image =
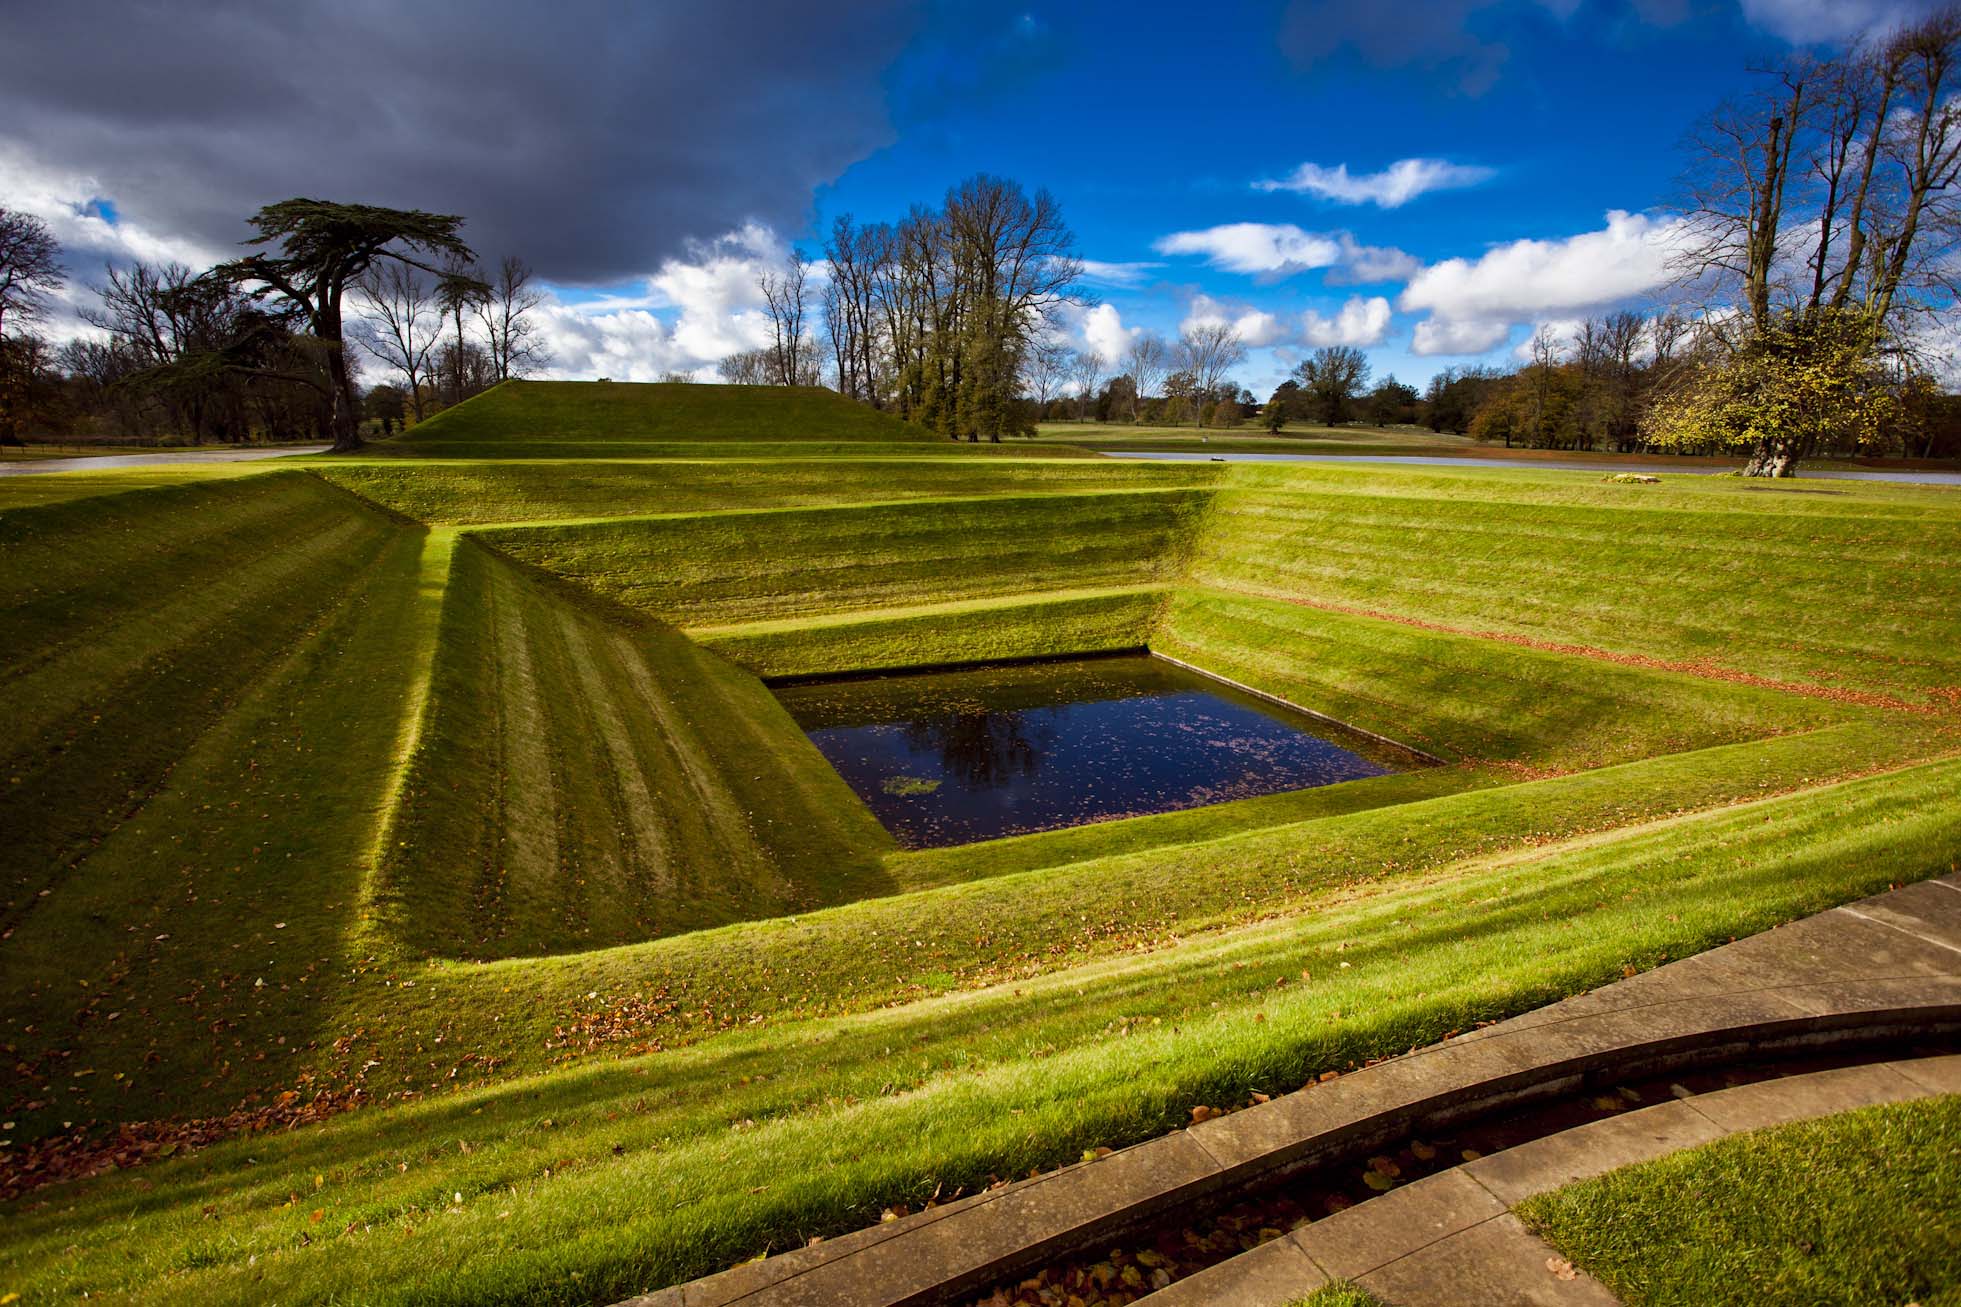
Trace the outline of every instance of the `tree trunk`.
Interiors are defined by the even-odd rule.
[[[1791,441],[1773,438],[1759,441],[1752,451],[1749,459],[1741,473],[1744,477],[1790,477],[1795,475],[1799,459],[1799,453]]]
[[[326,360],[329,375],[330,432],[332,439],[331,453],[350,452],[362,448],[364,443],[359,433],[358,418],[358,398],[355,393],[353,377],[340,341],[331,341]]]

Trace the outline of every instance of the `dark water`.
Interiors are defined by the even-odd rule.
[[[1382,747],[1148,656],[1128,656],[782,686],[775,693],[823,754],[903,847],[951,845],[1208,804],[1386,774],[1404,766]]]

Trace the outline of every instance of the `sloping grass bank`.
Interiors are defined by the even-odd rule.
[[[847,399],[823,387],[746,386],[611,382],[508,381],[420,423],[392,443],[397,447],[428,447],[510,441],[531,443],[685,441],[871,441],[926,444],[947,443],[926,430]]]
[[[1199,584],[1326,605],[1355,607],[1443,625],[1712,666],[1776,680],[1923,700],[1961,686],[1961,646],[1937,637],[1961,610],[1961,575],[1925,563],[1961,551],[1961,497],[1938,488],[1874,487],[1754,491],[1736,482],[1689,478],[1652,486],[1619,486],[1555,474],[1401,469],[1235,467],[1194,556],[1192,576]]]
[[[683,626],[720,625],[1069,589],[1109,588],[1157,583],[1178,575],[1206,502],[1201,491],[1165,490],[916,502],[667,518],[587,525],[483,531],[476,537],[501,553]]]
[[[1083,1148],[1144,1138],[1188,1117],[1192,1103],[1232,1103],[1541,1002],[1874,889],[1961,852],[1935,797],[1953,790],[1956,765],[1944,764],[1543,850],[1529,857],[1458,864],[1431,876],[1332,894],[1313,912],[1055,977],[757,1034],[736,1034],[687,1052],[579,1070],[214,1149],[152,1170],[141,1193],[111,1181],[75,1187],[57,1207],[22,1213],[10,1230],[18,1283],[27,1292],[84,1290],[133,1301],[261,1301],[268,1295],[377,1302],[602,1302],[874,1218],[881,1205],[955,1194],[997,1176],[1072,1160]]]
[[[323,462],[313,469],[322,476],[401,513],[434,524],[472,525],[583,518],[624,517],[886,501],[1101,489],[1200,486],[1216,481],[1220,468],[1170,465],[1021,459],[966,460],[892,455],[851,459],[760,459],[745,447],[720,460],[706,461],[679,453],[673,461],[393,462]]]
[[[403,810],[377,899],[382,917],[412,951],[447,956],[492,957],[598,947],[796,911],[879,892],[886,836],[766,689],[657,620],[593,600],[532,576],[466,540],[455,555],[437,649],[427,727],[407,781]]]

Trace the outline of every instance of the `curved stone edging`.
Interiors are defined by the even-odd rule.
[[[1081,1164],[632,1300],[632,1307],[788,1306],[915,1307],[944,1303],[1129,1230],[1211,1195],[1269,1181],[1416,1133],[1429,1133],[1495,1109],[1562,1097],[1594,1084],[1692,1066],[1961,1031],[1961,878],[1948,876],[1837,908],[1344,1076]],[[1370,1211],[1392,1194],[1351,1210]]]
[[[1451,1307],[1454,1303],[1611,1305],[1615,1300],[1597,1281],[1562,1264],[1553,1249],[1510,1214],[1522,1199],[1734,1134],[1884,1104],[1961,1092],[1961,1054],[1905,1061],[1881,1062],[1749,1084],[1680,1099],[1585,1124],[1460,1165],[1319,1221],[1187,1278],[1143,1300],[1155,1307],[1283,1307],[1330,1281],[1352,1281],[1395,1307]]]

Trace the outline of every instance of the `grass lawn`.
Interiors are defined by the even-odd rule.
[[[1293,1303],[1288,1307],[1380,1307],[1380,1299],[1353,1284],[1338,1283],[1326,1285]]]
[[[1379,427],[1352,425],[1333,427],[1291,421],[1276,435],[1252,420],[1235,428],[1202,428],[1144,424],[1055,421],[1038,424],[1037,443],[1058,442],[1105,450],[1126,449],[1160,451],[1427,454],[1478,452],[1484,447],[1467,437],[1411,426]]]
[[[1924,1307],[1961,1302],[1961,1095],[1876,1107],[1740,1135],[1576,1184],[1521,1204],[1520,1215],[1577,1264],[1599,1278],[1629,1307],[1726,1304],[1920,1304]]]
[[[1160,466],[916,445],[873,422],[798,443],[800,458],[754,457],[781,433],[725,413],[665,410],[716,387],[593,389],[524,383],[447,412],[461,433],[446,453],[0,480],[0,823],[0,1035],[17,1075],[1,1106],[0,1180],[23,1186],[123,1130],[140,1167],[38,1187],[5,1202],[0,1295],[141,1301],[602,1302],[876,1219],[880,1212],[1172,1129],[1200,1102],[1244,1101],[1951,866],[1961,854],[1961,591],[1933,559],[1961,548],[1961,499],[1946,490],[1867,484],[1797,495],[1699,477],[1640,487],[1513,469]],[[899,851],[757,678],[1146,646],[1433,755],[1436,765],[1323,788],[951,848]],[[665,431],[679,423],[748,457],[564,457],[617,430]],[[460,449],[506,441],[559,448],[560,458],[471,461]]]
[[[1536,462],[1579,459],[1607,463],[1618,461],[1667,462],[1688,471],[1712,472],[1736,468],[1738,460],[1712,457],[1617,453],[1609,450],[1593,451],[1507,449],[1453,433],[1435,432],[1416,426],[1380,427],[1356,424],[1333,427],[1291,421],[1277,434],[1253,420],[1234,428],[1204,428],[1141,424],[1058,421],[1040,423],[1035,444],[1061,443],[1108,452],[1262,453],[1343,456],[1470,456],[1499,458],[1529,466]]]

